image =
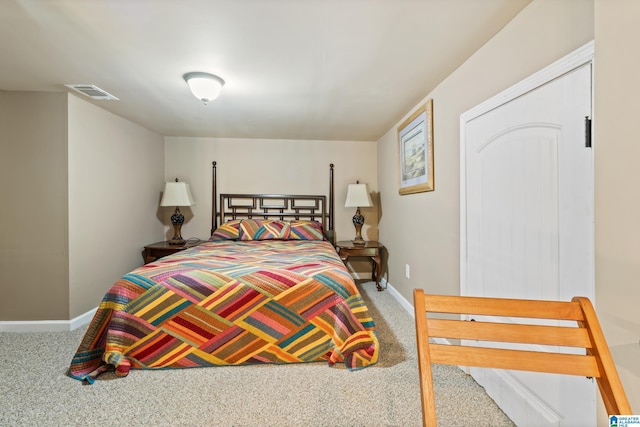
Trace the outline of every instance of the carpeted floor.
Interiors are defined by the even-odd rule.
[[[85,330],[57,333],[0,333],[0,426],[368,426],[421,426],[421,414],[413,319],[388,292],[376,292],[374,283],[366,282],[359,285],[376,322],[381,346],[379,364],[352,373],[341,367],[328,367],[325,363],[206,368],[154,371],[134,370],[126,378],[102,377],[93,385],[85,385],[66,376],[68,366]],[[435,366],[434,373],[439,424],[458,426],[513,426],[511,422],[475,382],[455,366]]]

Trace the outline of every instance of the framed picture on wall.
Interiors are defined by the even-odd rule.
[[[399,190],[400,195],[431,191],[434,191],[433,129],[433,100],[430,99],[398,127]]]

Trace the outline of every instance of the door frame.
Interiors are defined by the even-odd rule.
[[[467,244],[467,220],[466,165],[466,123],[539,87],[572,71],[585,65],[594,63],[594,41],[591,41],[569,54],[516,84],[463,113],[460,117],[460,295],[467,295],[467,263],[468,259]],[[591,101],[593,107],[593,89]],[[593,88],[593,71],[591,84]],[[592,143],[592,151],[595,144]]]

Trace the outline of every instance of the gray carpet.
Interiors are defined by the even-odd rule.
[[[421,414],[413,319],[388,292],[376,292],[374,283],[366,282],[359,285],[376,322],[381,346],[379,364],[359,371],[349,372],[343,367],[329,367],[324,363],[207,368],[154,371],[133,370],[126,378],[117,379],[109,373],[92,385],[85,385],[66,376],[68,365],[83,335],[84,328],[72,332],[50,333],[0,333],[0,426],[270,426],[421,426]],[[434,366],[434,373],[439,424],[459,426],[513,426],[511,422],[475,382],[455,366]]]

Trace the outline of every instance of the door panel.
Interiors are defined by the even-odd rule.
[[[538,299],[567,300],[576,295],[594,298],[593,269],[593,160],[591,148],[585,148],[585,116],[591,116],[591,64],[588,63],[506,102],[466,122],[464,129],[464,201],[466,268],[461,289],[470,295]],[[519,425],[541,426],[545,425],[582,426],[595,425],[595,385],[592,379],[559,375],[472,369],[471,373],[510,417]],[[516,318],[505,321],[517,322]]]

